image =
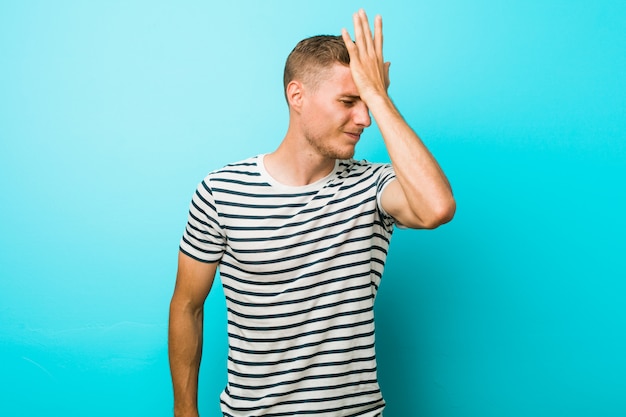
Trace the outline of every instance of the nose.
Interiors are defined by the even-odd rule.
[[[354,108],[353,119],[354,123],[360,126],[367,127],[371,126],[371,118],[369,113],[369,109],[363,101],[359,101]]]

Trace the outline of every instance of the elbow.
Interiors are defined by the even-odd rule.
[[[450,198],[445,201],[440,202],[437,206],[432,208],[430,212],[430,216],[424,220],[422,224],[422,228],[427,229],[434,229],[438,227],[451,221],[455,215],[456,209],[456,202],[454,197],[450,196]]]

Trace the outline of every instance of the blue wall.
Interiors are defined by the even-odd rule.
[[[26,416],[170,416],[172,401],[166,352],[167,310],[175,276],[177,247],[194,187],[207,172],[229,162],[274,149],[286,130],[287,115],[281,83],[283,61],[298,39],[320,33],[335,33],[351,24],[351,13],[361,6],[385,18],[386,58],[392,61],[392,97],[447,171],[458,201],[456,220],[435,231],[397,231],[377,304],[378,348],[381,385],[388,402],[387,416],[492,417],[626,415],[626,219],[626,31],[625,1],[361,1],[271,2],[45,1],[2,1],[0,9],[0,414]],[[201,378],[203,416],[218,415],[217,396],[225,380],[225,318],[222,294],[217,285],[207,301],[206,343]],[[377,129],[371,128],[357,154],[369,160],[387,160]]]

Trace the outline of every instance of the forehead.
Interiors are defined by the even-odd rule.
[[[342,95],[349,95],[358,96],[358,91],[354,82],[351,71],[349,66],[340,64],[335,64],[327,70],[324,75],[318,86],[319,92],[324,92],[325,94]]]

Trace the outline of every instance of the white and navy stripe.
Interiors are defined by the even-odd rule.
[[[393,226],[393,219],[384,213],[380,205],[380,193],[395,176],[390,165],[351,160],[338,161],[332,174],[315,183],[302,187],[283,186],[272,179],[265,170],[262,156],[257,156],[210,173],[198,187],[191,204],[188,223],[180,245],[181,252],[202,262],[218,262],[227,305],[229,351],[228,364],[228,385],[220,397],[224,416],[279,416],[302,415],[333,416],[377,416],[385,406],[376,377],[373,303],[381,279]]]

